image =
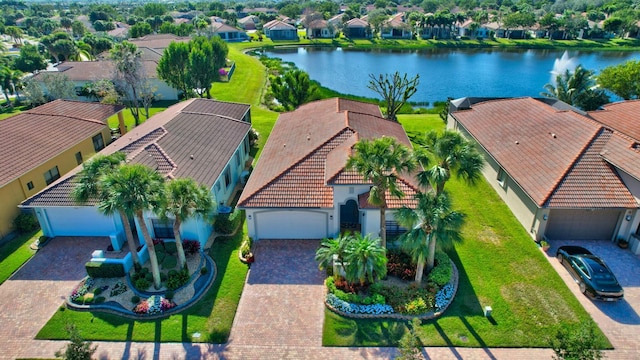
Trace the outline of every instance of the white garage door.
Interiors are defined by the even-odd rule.
[[[256,229],[258,239],[321,239],[327,237],[328,231],[328,214],[323,212],[305,211],[268,211],[264,212],[255,213]]]
[[[546,229],[546,237],[550,239],[569,240],[611,240],[614,236],[621,211],[613,210],[597,210],[593,211],[581,210],[552,210],[549,215],[549,222]]]
[[[102,215],[94,207],[63,207],[59,208],[50,208],[46,209],[46,214],[48,222],[54,236],[107,236],[115,233],[115,226],[112,218]]]

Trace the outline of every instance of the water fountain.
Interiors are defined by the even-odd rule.
[[[551,71],[551,82],[555,85],[557,76],[563,74],[568,70],[573,72],[577,66],[576,59],[569,56],[568,51],[565,51],[561,57],[555,59],[553,68]]]

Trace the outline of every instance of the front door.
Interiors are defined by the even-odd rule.
[[[340,206],[340,223],[341,231],[360,231],[359,212],[358,206],[356,200],[348,200],[345,204]]]

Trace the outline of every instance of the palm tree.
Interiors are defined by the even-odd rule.
[[[338,262],[343,270],[345,267],[344,263],[345,255],[345,251],[347,246],[353,237],[350,231],[339,235],[338,239],[328,238],[323,239],[319,247],[316,251],[315,260],[319,265],[319,269],[324,270],[333,264],[333,274],[336,279],[339,275],[339,272],[335,262]]]
[[[395,215],[396,221],[404,227],[409,229],[405,234],[401,235],[402,248],[409,254],[416,263],[416,271],[415,282],[420,283],[423,276],[425,265],[428,273],[434,267],[436,242],[440,240],[440,245],[445,247],[462,239],[459,231],[464,219],[463,214],[450,210],[450,203],[446,193],[437,195],[432,191],[426,193],[420,192],[416,194],[417,205],[415,209],[404,207],[398,210]]]
[[[75,185],[71,194],[74,200],[78,203],[85,203],[92,199],[98,199],[100,203],[108,200],[108,194],[102,183],[103,176],[108,173],[112,172],[125,161],[126,155],[120,151],[109,155],[103,155],[99,154],[83,164],[83,169],[75,176]],[[120,218],[123,225],[128,246],[134,264],[139,264],[139,260],[137,252],[137,247],[128,218],[134,214],[127,214],[123,209],[117,208],[99,206],[99,209],[106,215],[112,215],[117,213]]]
[[[386,249],[386,227],[387,191],[392,196],[401,198],[405,195],[397,183],[398,174],[403,171],[412,172],[417,165],[408,147],[398,142],[394,137],[382,137],[374,140],[361,140],[354,145],[354,152],[347,161],[346,168],[353,169],[363,176],[363,180],[372,183],[368,199],[369,203],[380,208],[380,231],[381,245]]]
[[[480,178],[482,168],[484,165],[482,156],[473,145],[473,143],[467,140],[458,132],[445,130],[444,132],[440,133],[433,131],[426,134],[422,148],[415,153],[419,163],[426,169],[418,174],[418,180],[423,187],[432,186],[436,191],[436,195],[442,194],[446,183],[451,177],[451,173],[454,172],[458,178],[462,179],[473,185]],[[434,162],[433,166],[427,167],[432,160]]]
[[[211,211],[213,202],[210,192],[206,187],[200,185],[194,180],[190,178],[179,178],[166,183],[165,182],[164,193],[161,206],[156,208],[160,215],[165,219],[169,215],[175,219],[173,225],[173,230],[176,242],[178,257],[178,263],[180,268],[185,267],[186,261],[180,233],[180,228],[182,223],[195,214],[206,214]]]
[[[345,250],[345,262],[347,262],[346,275],[347,282],[354,283],[358,280],[362,286],[366,282],[372,283],[377,279],[385,276],[387,270],[386,265],[387,261],[386,252],[386,248],[380,245],[379,239],[371,239],[369,235],[363,236],[359,233],[354,233]]]
[[[554,98],[573,106],[576,106],[588,111],[595,110],[610,100],[604,91],[600,89],[595,89],[596,83],[593,71],[585,69],[579,64],[572,73],[568,68],[564,73],[558,74],[555,79],[555,84],[547,84],[544,86],[545,92],[540,92],[543,97]]]
[[[153,242],[150,236],[143,212],[149,210],[159,205],[161,195],[163,192],[163,177],[155,171],[141,164],[125,164],[118,167],[104,176],[102,181],[107,197],[100,202],[99,207],[103,212],[123,211],[128,214],[133,214],[138,221],[148,250],[155,289],[159,289],[161,283],[158,263]]]

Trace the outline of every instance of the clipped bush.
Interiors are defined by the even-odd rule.
[[[85,268],[88,275],[93,278],[110,278],[123,277],[126,273],[122,264],[120,263],[116,263],[98,262],[90,261],[85,264]]]
[[[131,297],[130,301],[135,304],[139,303],[140,301],[140,297],[136,295],[135,295]]]
[[[367,296],[360,295],[356,293],[349,293],[337,288],[334,278],[327,278],[326,285],[329,292],[333,294],[338,298],[343,301],[355,304],[369,305],[378,304],[385,304],[385,299],[382,295],[377,293],[373,293]]]
[[[167,256],[162,263],[162,267],[165,269],[172,269],[176,267],[177,263],[177,258],[174,256]]]
[[[168,280],[167,281],[167,288],[170,290],[174,290],[179,288],[184,285],[188,282],[190,277],[188,271],[186,270],[182,270],[177,272],[172,276],[170,275]]]
[[[95,288],[93,292],[95,296],[100,295],[103,291],[103,289],[101,288]]]
[[[163,272],[160,272],[160,278],[161,282],[163,282],[167,280],[168,278],[167,274]]]
[[[104,296],[100,296],[96,298],[95,298],[94,302],[97,304],[100,304],[105,302],[106,298]]]
[[[145,290],[149,288],[151,284],[152,283],[145,278],[141,278],[136,281],[135,282],[135,287],[140,290]]]
[[[237,228],[240,223],[241,219],[241,211],[237,209],[235,211],[229,214],[220,214],[216,215],[215,220],[215,230],[222,234],[230,234]]]
[[[164,298],[168,300],[172,300],[175,295],[174,291],[173,291],[170,290],[165,292]]]
[[[418,298],[411,301],[405,305],[405,309],[404,313],[406,314],[413,315],[417,315],[422,314],[427,312],[429,308],[427,306],[423,298]]]
[[[149,273],[147,273],[144,275],[144,279],[148,281],[149,282],[153,282],[153,274]]]
[[[14,227],[18,232],[23,233],[29,232],[34,230],[38,228],[39,224],[37,218],[31,213],[21,213],[14,219],[13,223]]]
[[[439,287],[446,285],[451,279],[453,271],[449,258],[444,252],[437,252],[435,258],[435,266],[430,272],[427,277],[427,281],[435,284]]]
[[[208,273],[208,269],[207,267],[203,267],[200,269],[200,273],[203,275],[207,274]]]
[[[160,264],[164,261],[167,256],[165,252],[157,252],[156,254],[157,262]]]
[[[164,244],[164,248],[167,254],[176,254],[177,252],[177,247],[175,242],[165,242]]]
[[[174,269],[175,270],[169,270],[168,275],[169,279],[170,278],[176,275],[178,271]]]

